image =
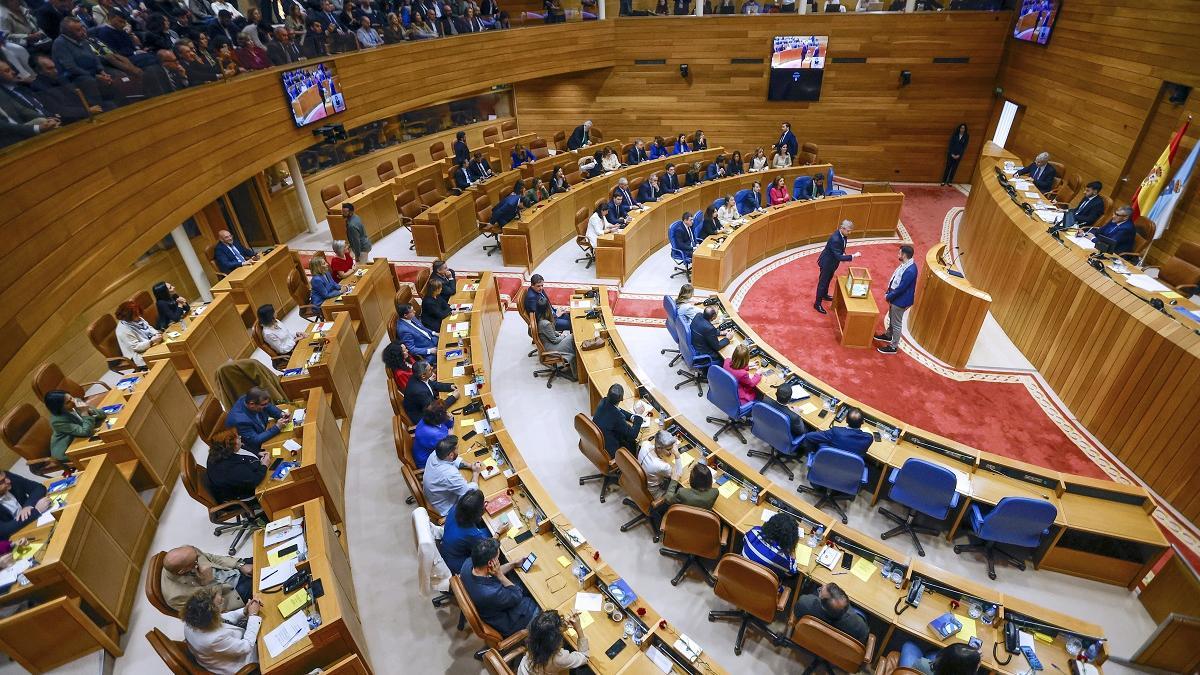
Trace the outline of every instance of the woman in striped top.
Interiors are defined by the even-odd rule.
[[[798,525],[794,517],[786,513],[777,513],[763,525],[752,528],[745,536],[742,555],[748,559],[770,569],[782,578],[792,577],[798,573],[794,554],[799,538]]]

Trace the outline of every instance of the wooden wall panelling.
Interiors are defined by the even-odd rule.
[[[936,181],[942,174],[948,137],[959,122],[966,122],[973,132],[968,157],[959,168],[959,180],[968,180],[993,105],[992,86],[999,66],[1010,13],[948,12],[916,15],[843,15],[628,19],[618,21],[616,65],[611,69],[519,83],[515,88],[522,129],[547,137],[591,118],[607,137],[631,138],[704,130],[712,145],[749,152],[778,140],[780,121],[790,120],[800,141],[818,143],[822,162],[832,162],[838,173],[856,178]],[[827,63],[821,100],[811,103],[766,101],[771,37],[783,34],[829,35],[829,57],[867,58],[867,63]],[[970,63],[932,63],[934,57],[970,57]],[[913,72],[912,85],[899,87],[900,70]],[[686,81],[679,76],[679,64],[688,63],[691,75]],[[664,59],[664,65],[637,65],[634,60]],[[763,59],[763,63],[731,64],[733,58]]]

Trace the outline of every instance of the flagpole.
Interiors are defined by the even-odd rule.
[[[1150,219],[1146,214],[1142,214],[1138,206],[1138,198],[1142,188],[1145,184],[1145,180],[1142,185],[1136,190],[1130,201],[1136,216],[1142,216],[1155,227],[1154,234],[1139,261],[1138,266],[1143,268],[1155,241],[1161,236],[1158,227],[1158,223]],[[1164,154],[1167,166],[1163,174],[1164,181],[1169,181],[1171,177],[1170,173],[1171,163],[1174,157],[1174,150],[1183,139],[1184,134],[1193,119],[1193,115],[1189,113],[1183,125],[1172,140]],[[1156,192],[1155,198],[1159,197]],[[1160,157],[1159,162],[1164,158]],[[1150,208],[1148,212],[1154,209]]]

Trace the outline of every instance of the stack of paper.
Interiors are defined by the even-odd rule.
[[[581,611],[602,611],[603,595],[596,593],[585,593],[581,592],[576,595],[574,609]]]
[[[263,639],[269,653],[272,658],[276,657],[296,642],[304,638],[309,633],[309,626],[306,615],[302,613],[297,613],[265,635]]]
[[[303,518],[292,520],[289,516],[268,524],[265,529],[264,540],[264,547],[270,547],[280,543],[302,535],[303,533]],[[281,522],[285,524],[273,528],[271,526]]]
[[[265,567],[260,569],[260,589],[268,589],[283,583],[296,573],[296,562],[294,558],[289,558],[276,565]]]
[[[1095,243],[1089,238],[1082,236],[1068,236],[1069,240],[1082,249],[1087,250],[1095,250]]]
[[[1135,287],[1144,290],[1154,292],[1166,292],[1171,290],[1171,288],[1163,284],[1154,278],[1144,274],[1133,274],[1128,277],[1128,282]]]
[[[0,572],[0,587],[9,586],[17,581],[17,577],[33,566],[33,560],[18,560],[11,565]]]

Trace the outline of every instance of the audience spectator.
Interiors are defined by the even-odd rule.
[[[131,360],[137,368],[142,368],[146,366],[142,354],[150,348],[162,342],[162,337],[159,331],[148,324],[142,316],[141,310],[135,301],[125,301],[118,306],[114,314],[118,322],[114,332],[123,356]]]
[[[216,41],[217,47],[216,57],[218,65],[222,78],[227,79],[237,75],[241,70],[231,44],[220,39]]]
[[[194,42],[182,38],[177,44],[176,49],[178,53],[180,44],[190,44],[192,48],[191,61],[183,67],[189,71],[189,79],[196,83],[202,83],[216,81],[220,76],[219,63],[210,50],[210,41],[207,33],[200,32],[196,34],[196,38]]]
[[[50,424],[52,431],[50,446],[51,457],[61,462],[68,462],[67,449],[76,438],[90,438],[107,417],[105,413],[76,399],[65,391],[56,389],[46,393],[42,401],[50,414]]]
[[[652,490],[665,490],[669,485],[676,464],[679,460],[680,456],[676,448],[676,437],[664,430],[659,430],[653,437],[642,442],[639,449],[637,458],[646,475],[648,487]]]
[[[238,47],[235,51],[235,58],[237,65],[246,70],[261,70],[273,66],[265,49],[255,44],[247,33],[243,32],[238,35]]]
[[[159,50],[156,55],[160,64],[149,66],[144,70],[143,81],[144,94],[147,98],[169,93],[185,88],[189,86],[189,78],[184,66],[178,60],[175,53],[169,50]],[[180,49],[182,54],[186,54],[191,47],[186,45]]]
[[[493,538],[483,519],[485,508],[485,495],[479,489],[471,489],[463,494],[445,516],[442,537],[439,548],[447,567],[454,574],[459,574],[465,564],[470,558],[472,547],[480,540]],[[503,536],[510,528],[510,522],[506,520],[498,527],[497,536]]]
[[[78,88],[60,78],[52,58],[46,54],[37,54],[32,61],[36,74],[32,82],[25,84],[18,84],[16,90],[28,96],[33,96],[40,102],[45,113],[53,117],[57,117],[63,124],[85,119],[104,110],[99,105],[85,106]]]
[[[669,8],[667,0],[657,0],[657,2],[653,13],[657,16],[669,16],[670,14]]]
[[[35,522],[42,514],[51,508],[51,502],[46,496],[46,488],[42,484],[8,471],[0,470],[0,539],[8,540],[15,533],[31,522]]]
[[[235,402],[226,415],[226,427],[236,429],[242,440],[242,444],[246,451],[252,453],[260,453],[263,444],[280,433],[283,427],[291,421],[291,412],[282,410],[272,403],[269,394],[265,389],[256,386],[251,388]]]
[[[526,640],[526,653],[519,666],[517,675],[561,675],[572,672],[588,663],[589,645],[578,611],[573,611],[564,619],[557,610],[544,610],[535,616],[528,628],[529,634]],[[568,629],[573,630],[577,637],[577,649],[573,651],[565,648],[563,634]]]
[[[272,461],[272,454],[263,450],[256,453],[244,448],[241,437],[236,430],[227,428],[214,433],[210,441],[206,465],[207,469],[206,476],[213,499],[220,503],[253,499],[257,488],[267,474],[267,467]]]
[[[438,398],[427,405],[420,419],[413,430],[413,446],[412,450],[415,463],[418,467],[424,467],[430,455],[441,440],[449,435],[453,428],[454,422],[443,401]]]
[[[0,29],[6,33],[9,40],[29,49],[37,49],[49,44],[51,38],[39,27],[37,18],[22,0],[0,0]]]
[[[666,506],[681,504],[698,508],[711,509],[719,495],[718,489],[714,487],[711,470],[700,460],[691,463],[688,480],[688,486],[683,486],[681,482],[682,473],[684,468],[680,462],[676,462],[669,481],[664,502]]]
[[[539,610],[537,603],[524,589],[516,585],[508,577],[522,560],[503,564],[499,561],[500,545],[495,539],[487,538],[476,541],[472,548],[470,560],[465,562],[459,573],[466,591],[482,620],[506,638],[527,627]]]
[[[438,37],[444,37],[457,35],[458,31],[454,20],[451,15],[449,5],[442,5],[442,10],[440,15],[432,15],[428,12],[425,19],[435,27]]]
[[[235,675],[244,665],[258,663],[257,638],[262,622],[261,612],[262,602],[257,598],[252,598],[241,608],[227,610],[223,595],[203,587],[197,590],[189,597],[181,614],[185,626],[184,637],[190,654],[201,668],[216,675]]]
[[[309,29],[305,34],[302,41],[301,49],[302,57],[308,59],[324,57],[329,55],[327,43],[327,33],[321,22],[314,20],[309,25]]]
[[[267,55],[272,65],[283,65],[299,61],[302,57],[298,45],[293,41],[291,32],[283,27],[275,27],[274,32],[274,39],[267,44]]]
[[[0,121],[0,148],[60,126],[60,119],[51,115],[50,111],[37,98],[29,96],[18,87],[16,72],[8,62],[0,61],[0,111],[4,114]]]
[[[509,15],[499,7],[499,0],[480,0],[479,5],[479,17],[491,28],[509,28]]]
[[[406,31],[399,15],[395,12],[390,12],[387,16],[387,24],[384,28],[383,33],[383,37],[385,44],[396,44],[407,40]]]
[[[247,9],[245,25],[242,27],[241,34],[247,36],[254,45],[261,49],[265,50],[265,46],[271,32],[270,25],[263,21],[263,15],[261,9],[257,6],[252,6]],[[240,42],[236,43],[240,46]]]
[[[425,294],[422,299],[422,305],[421,323],[430,331],[435,334],[440,333],[443,320],[454,312],[443,293],[444,283],[441,278],[432,275],[426,285]]]
[[[61,34],[64,19],[71,17],[78,21],[74,16],[73,12],[74,4],[72,0],[50,0],[41,4],[33,10],[33,14],[36,18],[40,30],[52,40],[56,40]]]
[[[249,560],[242,561],[230,556],[221,556],[203,552],[194,546],[186,545],[166,551],[160,583],[163,596],[167,604],[178,611],[182,611],[191,595],[198,589],[208,589],[222,596],[226,609],[240,609],[251,596],[253,588],[253,566]]]
[[[232,16],[238,19],[244,18],[242,13],[239,10],[235,2],[224,0],[211,0],[210,4],[213,16],[219,16],[219,12],[223,10],[230,12]]]
[[[414,13],[411,26],[410,39],[415,40],[429,39],[439,37],[436,28],[426,22],[424,16],[418,13]]]
[[[211,40],[214,44],[219,45],[222,40],[227,44],[232,44],[236,43],[236,37],[241,30],[234,21],[232,12],[226,9],[221,9],[217,15],[217,21],[209,26],[208,32]],[[163,20],[165,23],[165,16]]]
[[[603,435],[606,451],[610,457],[615,457],[618,449],[622,447],[631,450],[637,446],[637,438],[644,421],[642,417],[622,409],[618,406],[624,397],[624,388],[619,384],[612,384],[593,414],[593,421]]]
[[[308,25],[305,15],[305,10],[301,4],[293,2],[289,8],[287,16],[284,21],[284,27],[291,37],[302,37],[305,32]]]
[[[383,38],[377,30],[371,26],[371,18],[365,15],[358,18],[358,28],[356,32],[356,37],[359,49],[369,49],[381,46],[384,44]]]
[[[106,45],[114,52],[132,60],[146,54],[141,48],[137,38],[131,31],[127,31],[128,22],[125,16],[118,12],[112,12],[107,15],[105,22],[92,32],[92,36]],[[143,65],[148,65],[148,61],[143,61]]]
[[[459,33],[476,33],[486,31],[487,27],[479,17],[475,7],[468,5],[465,10],[461,19],[460,18],[458,29]]]
[[[777,513],[763,525],[753,527],[745,536],[741,555],[750,560],[766,567],[782,578],[789,578],[797,575],[797,567],[794,552],[799,539],[799,527],[795,518],[787,513]]]
[[[264,341],[276,352],[281,355],[290,355],[299,341],[304,338],[304,333],[287,329],[277,316],[274,306],[270,304],[263,304],[257,310],[257,317]]]
[[[7,61],[16,73],[18,81],[26,83],[33,81],[35,74],[33,69],[34,65],[29,52],[22,44],[12,41],[4,31],[0,29],[0,61]]]
[[[111,101],[113,95],[111,86],[113,82],[112,76],[104,70],[102,60],[88,39],[86,29],[80,21],[73,17],[63,18],[61,34],[53,41],[52,55],[58,70],[84,93],[90,105],[100,105],[105,101]]]
[[[428,506],[438,515],[447,513],[462,495],[469,490],[478,489],[477,480],[482,468],[481,462],[466,463],[458,454],[458,438],[454,435],[447,435],[436,444],[434,451],[427,459],[422,477],[423,492]],[[463,467],[471,471],[471,482],[467,481],[460,471]]]
[[[434,370],[430,363],[419,359],[413,365],[413,374],[410,378],[404,391],[403,407],[410,420],[420,420],[426,408],[435,400],[440,399],[440,394],[445,393],[450,395],[445,399],[445,406],[450,407],[457,399],[458,389],[453,385],[443,383],[433,380]]]

